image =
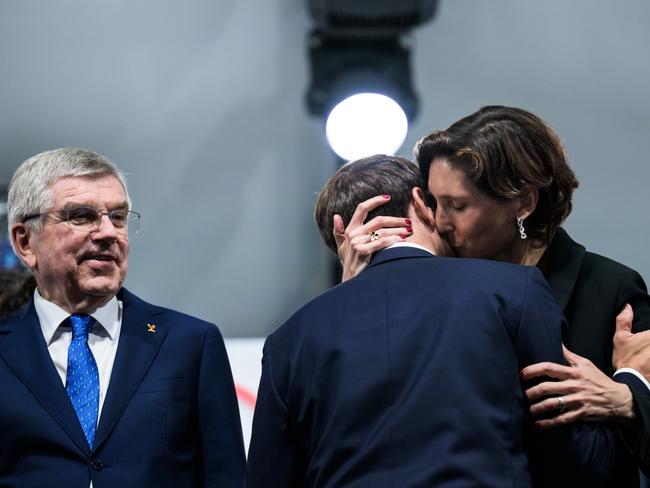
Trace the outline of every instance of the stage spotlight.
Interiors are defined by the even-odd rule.
[[[311,82],[307,95],[307,103],[310,113],[327,119],[327,137],[334,151],[344,159],[350,159],[349,154],[367,155],[381,152],[394,154],[403,143],[408,125],[407,119],[412,119],[416,116],[418,100],[412,85],[408,50],[398,36],[374,38],[345,37],[331,36],[317,31],[312,33],[310,50]],[[350,144],[334,147],[334,141],[340,141],[342,137],[349,140],[355,137],[362,137],[355,146],[360,149],[352,150]],[[340,135],[339,124],[345,124],[350,133]],[[402,132],[388,134],[384,131],[395,127]],[[373,130],[378,144],[371,145]],[[398,117],[388,119],[383,117]]]
[[[385,154],[395,154],[404,141],[408,130],[408,122],[407,117],[400,105],[391,98],[381,94],[373,93],[361,93],[350,96],[336,105],[327,118],[326,125],[326,136],[331,148],[342,159],[348,161],[378,153]]]
[[[403,143],[407,134],[409,120],[413,120],[417,113],[418,101],[411,78],[410,54],[408,34],[411,30],[431,20],[436,12],[437,0],[353,0],[307,0],[313,27],[309,35],[310,82],[306,97],[309,113],[324,120],[327,139],[336,156],[336,164],[377,153],[395,154]],[[340,282],[342,269],[338,260],[333,260],[332,285]]]

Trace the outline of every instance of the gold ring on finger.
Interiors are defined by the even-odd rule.
[[[557,397],[558,403],[559,404],[558,409],[560,414],[564,413],[567,410],[567,406],[563,398],[561,397]]]

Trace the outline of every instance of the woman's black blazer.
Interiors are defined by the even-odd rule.
[[[572,240],[561,227],[557,232],[543,258],[546,263],[544,273],[551,287],[554,297],[563,310],[569,325],[568,335],[565,339],[566,346],[575,353],[591,360],[597,367],[610,376],[614,373],[612,362],[613,339],[616,316],[626,303],[630,303],[634,311],[633,332],[650,329],[650,297],[643,279],[636,271],[608,258],[586,251],[585,247]],[[639,420],[635,430],[623,432],[625,443],[639,465],[646,473],[650,473],[650,409],[650,391],[632,389]],[[619,486],[628,486],[623,483]]]

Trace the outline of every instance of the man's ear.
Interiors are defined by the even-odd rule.
[[[435,219],[433,210],[427,205],[424,191],[419,187],[414,187],[412,190],[413,207],[417,216],[432,232],[435,228]]]
[[[33,232],[23,223],[15,223],[11,229],[11,237],[15,251],[20,260],[32,271],[36,268],[36,258],[31,244],[31,240],[33,237]]]
[[[334,239],[336,243],[338,249],[345,240],[345,228],[342,217],[338,214],[333,215],[333,228],[332,230]]]
[[[536,188],[529,188],[527,192],[522,195],[518,200],[519,202],[518,207],[516,211],[516,217],[520,218],[524,220],[533,213],[536,208],[538,201],[539,193]]]

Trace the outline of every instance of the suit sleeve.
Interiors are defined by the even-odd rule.
[[[255,409],[250,447],[248,456],[247,477],[247,488],[288,487],[295,486],[299,478],[296,474],[297,462],[290,436],[290,426],[287,406],[283,398],[276,388],[274,380],[272,344],[272,335],[265,342],[262,361],[262,372]]]
[[[198,409],[198,426],[201,454],[200,459],[203,476],[201,487],[206,488],[244,487],[245,469],[245,457],[238,406],[232,375],[223,339],[216,326],[211,326],[207,333],[203,348],[200,366]]]
[[[632,427],[620,427],[620,433],[626,447],[631,454],[636,458],[639,465],[646,475],[650,475],[650,392],[644,383],[628,373],[614,375],[614,380],[627,385],[631,390],[637,415],[637,421]],[[626,276],[622,279],[617,299],[618,310],[621,310],[626,303],[631,303],[634,314],[633,333],[650,329],[650,297],[647,292],[646,284],[640,275],[635,271],[628,269]]]
[[[571,481],[584,486],[607,486],[608,480],[612,481],[618,452],[615,432],[608,424],[576,423],[548,430],[535,429],[532,425],[532,419],[527,420],[527,436],[533,477],[540,486],[563,486]],[[567,365],[561,350],[562,339],[566,324],[563,314],[552,296],[547,283],[537,268],[529,268],[520,322],[515,342],[515,347],[521,367],[540,362],[547,361]],[[527,388],[533,385],[523,385]]]
[[[647,287],[642,277],[635,271],[629,269],[629,274],[622,282],[619,292],[617,301],[620,311],[626,303],[630,303],[633,308],[634,315],[633,332],[637,332],[646,330],[650,330],[650,297],[647,292]]]

